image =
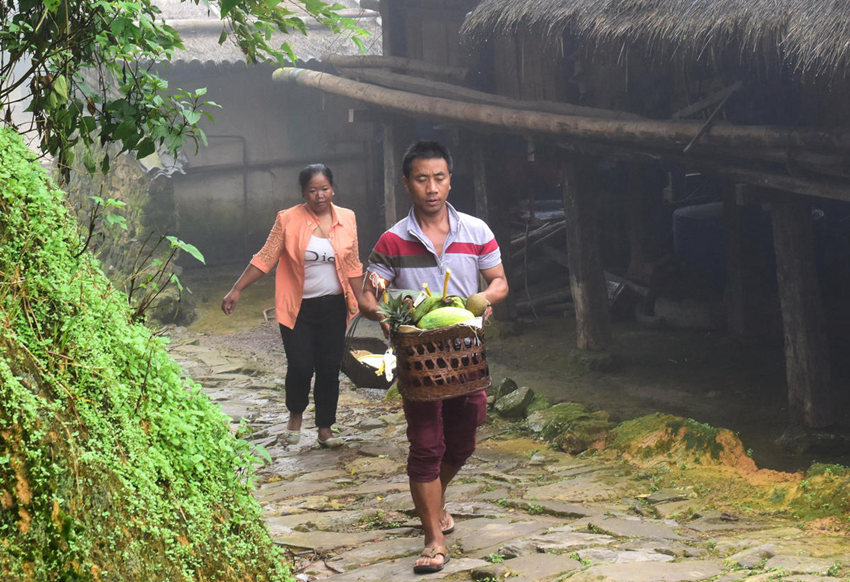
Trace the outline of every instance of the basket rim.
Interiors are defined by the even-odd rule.
[[[421,330],[406,332],[391,332],[390,337],[391,342],[394,343],[398,340],[415,338],[427,340],[433,338],[438,338],[444,336],[467,336],[474,335],[477,337],[482,338],[484,334],[484,328],[460,323],[451,326],[429,330],[421,329]],[[409,340],[403,343],[410,343]]]

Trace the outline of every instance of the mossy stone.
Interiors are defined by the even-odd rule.
[[[534,393],[529,387],[521,387],[494,401],[494,409],[502,416],[508,418],[523,418],[527,413],[527,408],[534,397]]]

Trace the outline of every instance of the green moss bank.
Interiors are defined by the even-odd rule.
[[[847,532],[850,527],[850,469],[839,465],[812,464],[806,472],[788,473],[758,468],[738,437],[731,431],[675,416],[657,413],[624,422],[611,430],[606,451],[654,473],[653,480],[658,486],[677,487],[690,487],[698,491],[704,505],[735,512],[756,512],[790,517],[812,527],[823,527],[823,520],[828,520],[835,531]]]
[[[130,324],[126,298],[112,288],[91,254],[84,252],[73,220],[64,209],[62,191],[52,186],[16,133],[0,129],[0,421],[0,579],[54,580],[286,580],[290,575],[262,522],[260,509],[250,492],[254,457],[247,443],[231,435],[226,417],[177,366],[164,350],[163,342],[143,326]]]

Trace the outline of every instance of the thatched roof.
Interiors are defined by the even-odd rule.
[[[245,63],[245,56],[231,39],[219,44],[219,36],[227,24],[221,20],[218,5],[181,0],[154,0],[166,22],[180,33],[185,49],[177,52],[171,62],[179,63],[197,62],[209,64],[226,64]],[[325,54],[339,54],[344,55],[361,54],[347,34],[336,34],[311,19],[305,18],[309,33],[305,36],[296,30],[287,35],[280,34],[273,40],[277,43],[288,42],[301,61],[318,59]],[[377,12],[360,8],[358,0],[336,0],[337,4],[343,5],[342,14],[357,21],[359,27],[370,33],[363,41],[368,54],[382,54],[381,31]]]
[[[850,0],[484,0],[465,20],[461,33],[467,41],[478,44],[484,43],[496,34],[514,35],[522,29],[556,44],[565,36],[590,51],[621,55],[625,49],[638,49],[656,62],[663,63],[672,58],[687,62],[714,63],[731,58],[748,67],[786,68],[807,77],[816,76],[828,78],[850,77]]]

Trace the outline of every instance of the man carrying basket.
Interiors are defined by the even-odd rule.
[[[378,321],[381,317],[375,299],[382,284],[398,289],[419,290],[424,284],[437,291],[447,285],[449,294],[465,298],[479,292],[479,274],[487,285],[480,293],[489,304],[498,303],[507,296],[508,287],[498,245],[491,230],[481,219],[456,211],[447,201],[451,186],[452,156],[443,145],[434,141],[418,141],[408,148],[403,159],[404,184],[412,202],[411,212],[380,237],[369,257],[367,288],[373,292],[362,294],[361,312],[367,317]],[[407,470],[412,500],[423,527],[425,549],[414,564],[414,573],[439,572],[450,559],[443,536],[454,530],[454,521],[445,508],[446,487],[475,450],[477,428],[486,419],[486,394],[482,388],[474,392],[447,399],[423,402],[404,399],[409,447]],[[492,309],[488,306],[483,315],[484,321],[490,316]]]

